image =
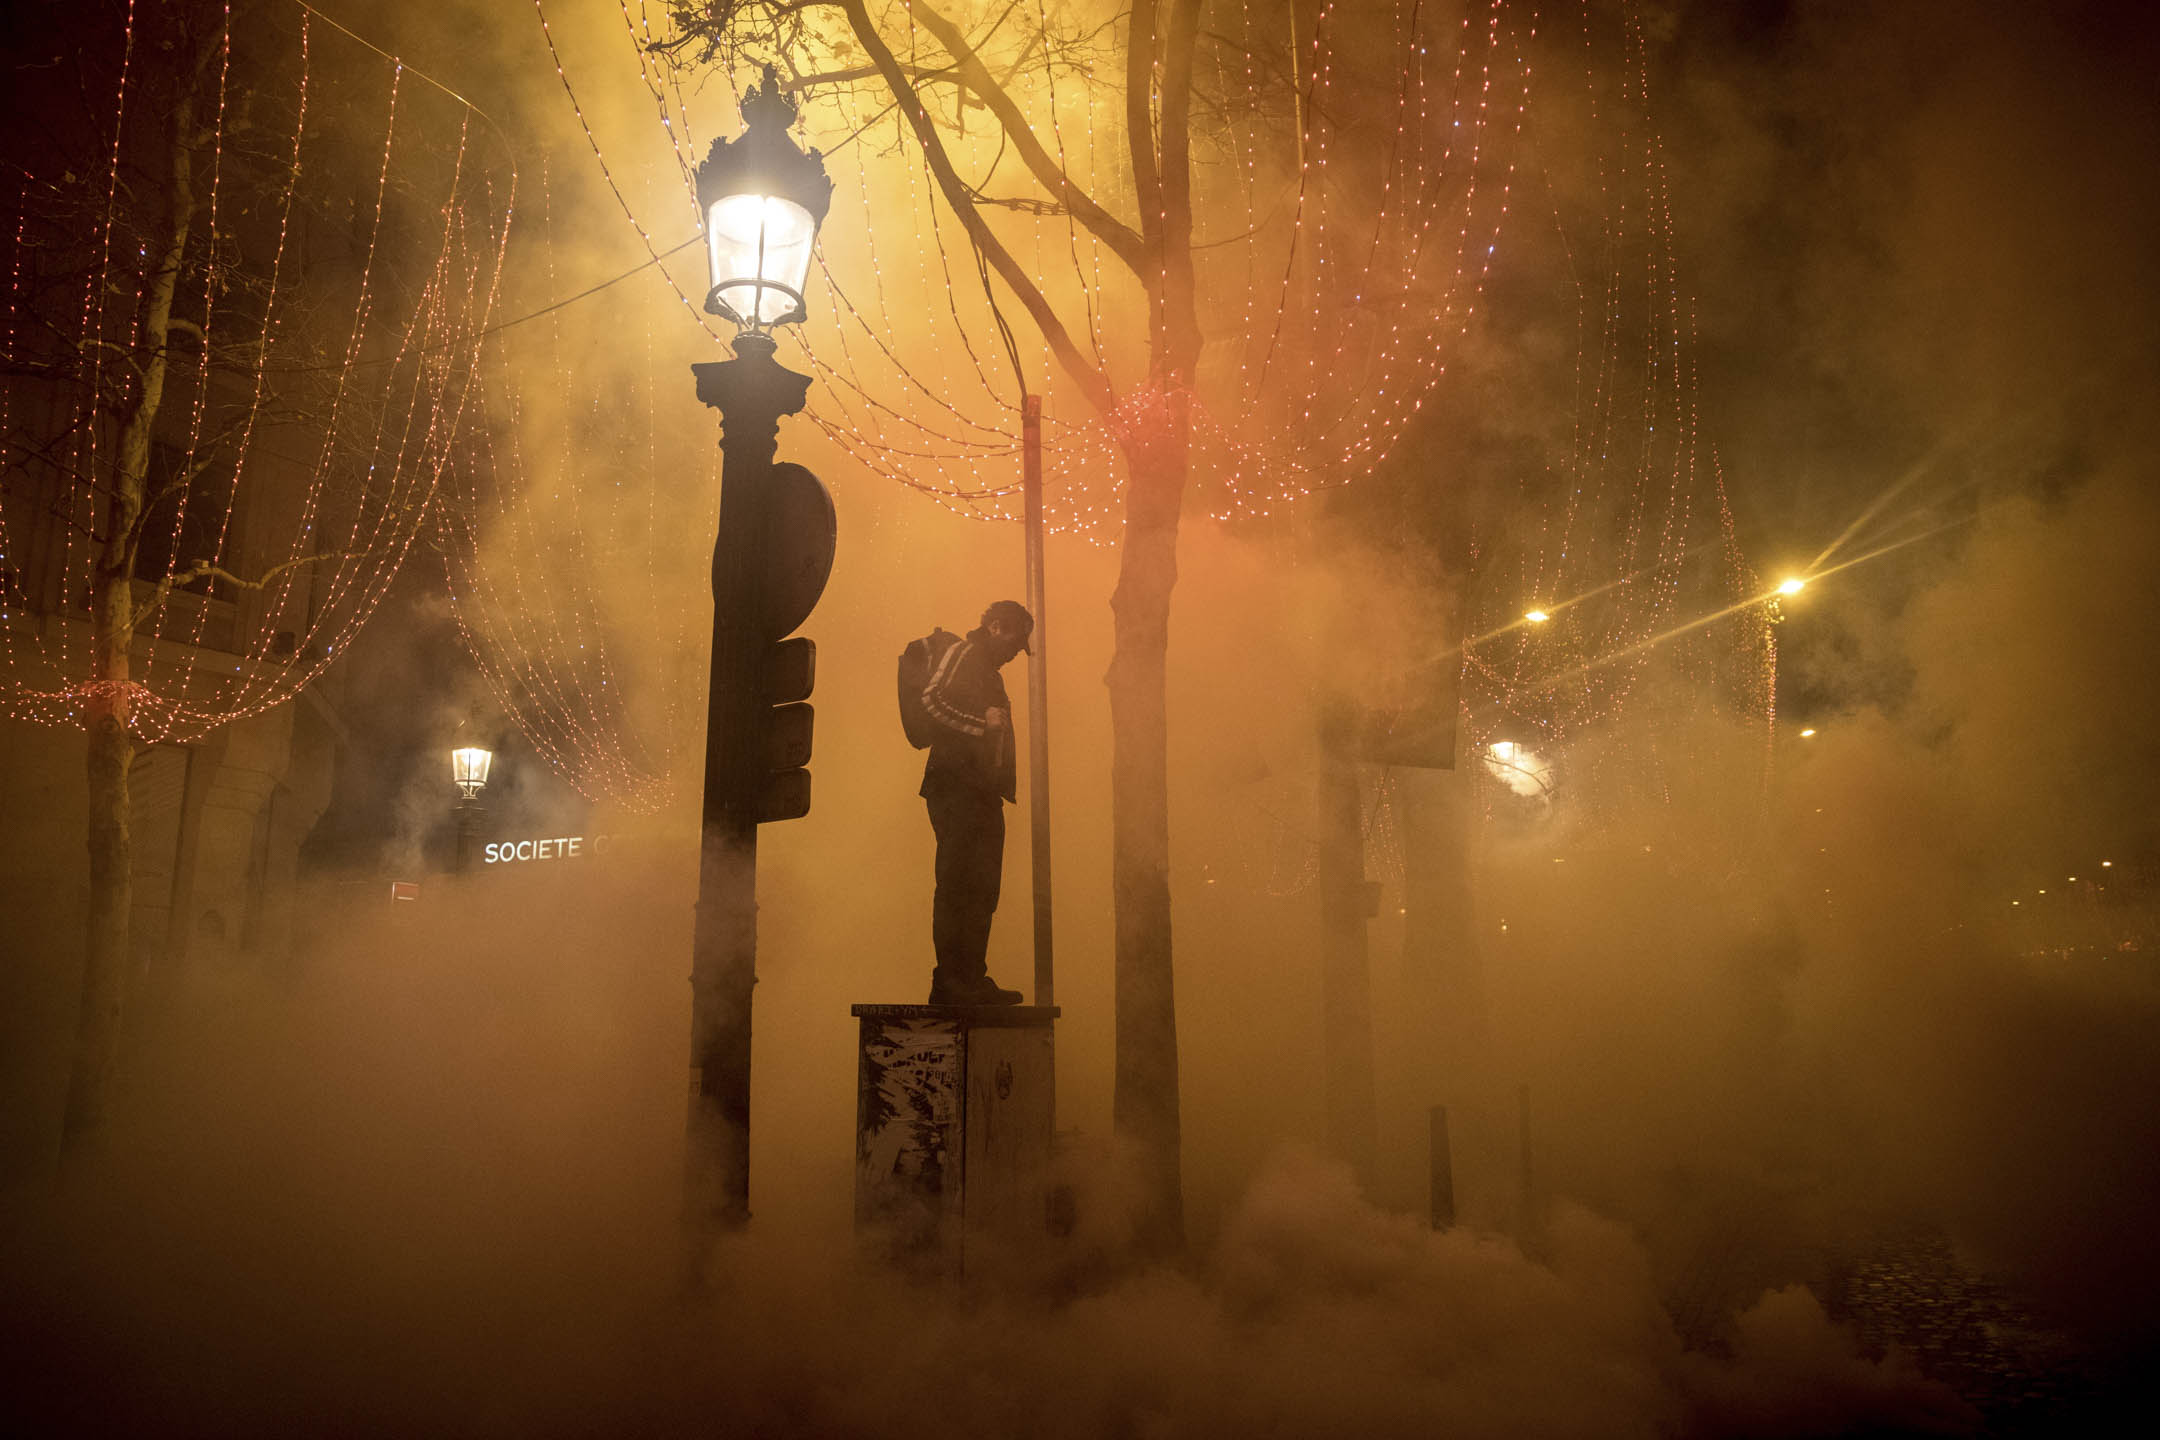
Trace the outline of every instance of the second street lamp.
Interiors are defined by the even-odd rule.
[[[487,782],[491,766],[492,752],[479,746],[464,746],[452,751],[453,779],[465,801],[474,801]]]
[[[480,746],[464,746],[452,750],[452,777],[462,796],[455,810],[456,832],[455,872],[462,873],[469,869],[476,834],[483,815],[477,797],[488,781],[493,753]]]
[[[810,694],[816,653],[807,638],[783,639],[806,619],[830,575],[835,513],[822,483],[800,465],[775,464],[779,419],[803,410],[810,381],[778,364],[769,327],[808,318],[804,294],[814,243],[833,191],[816,150],[804,154],[786,135],[798,111],[769,65],[743,101],[744,135],[716,141],[696,177],[711,279],[705,309],[738,325],[733,360],[693,364],[699,400],[721,411],[723,467],[713,571],[714,623],[692,980],[691,1090],[687,1130],[686,1218],[700,1232],[748,1219],[751,1006],[756,964],[756,856],[758,823],[801,816],[809,807]]]

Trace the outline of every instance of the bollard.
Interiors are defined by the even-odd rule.
[[[1452,1228],[1455,1222],[1455,1204],[1447,1106],[1435,1105],[1429,1111],[1430,1135],[1430,1203],[1431,1225],[1436,1230]]]
[[[1539,1228],[1535,1193],[1531,1125],[1530,1094],[1528,1083],[1518,1086],[1519,1197],[1520,1211],[1518,1241],[1527,1247],[1536,1240]]]

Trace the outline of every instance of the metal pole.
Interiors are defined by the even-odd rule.
[[[1330,1152],[1351,1164],[1361,1184],[1372,1184],[1377,1153],[1375,1079],[1366,925],[1369,916],[1359,779],[1356,761],[1351,757],[1352,713],[1346,705],[1328,705],[1321,720],[1319,775],[1319,894],[1322,916],[1322,1031],[1327,1138]]]
[[[1448,1111],[1444,1104],[1430,1107],[1430,1213],[1432,1229],[1451,1229],[1455,1223],[1455,1204]]]
[[[760,669],[769,644],[757,564],[764,554],[779,418],[802,410],[810,380],[777,364],[770,336],[744,333],[734,341],[735,360],[694,365],[699,400],[721,411],[723,467],[713,571],[714,621],[697,906],[693,949],[689,1103],[686,1132],[685,1219],[694,1230],[739,1226],[749,1218],[751,1004],[756,962],[756,865],[759,714],[765,699]]]
[[[466,797],[456,806],[455,815],[457,831],[454,873],[462,874],[469,871],[481,812],[477,801]]]
[[[1041,460],[1041,396],[1028,394],[1023,401],[1023,458],[1026,586],[1028,608],[1034,619],[1028,672],[1030,799],[1034,959],[1034,1003],[1039,1006],[1054,1005],[1049,756],[1047,725],[1047,638]]]
[[[1528,1245],[1537,1237],[1538,1220],[1535,1197],[1529,1085],[1523,1082],[1518,1087],[1519,1192],[1522,1213],[1518,1239]]]

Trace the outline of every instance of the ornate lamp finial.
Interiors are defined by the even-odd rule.
[[[769,124],[783,131],[793,125],[799,112],[798,103],[782,89],[774,64],[767,63],[762,66],[763,84],[749,86],[739,107],[746,126]]]

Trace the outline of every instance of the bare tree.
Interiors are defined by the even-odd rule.
[[[1143,1245],[1161,1250],[1181,1244],[1180,1119],[1170,890],[1165,679],[1180,518],[1193,456],[1192,399],[1202,345],[1194,256],[1194,187],[1195,73],[1203,0],[1139,0],[1111,27],[1056,21],[1045,10],[1008,3],[965,27],[948,7],[916,0],[905,11],[942,53],[896,52],[869,0],[685,0],[669,7],[677,32],[663,48],[699,64],[737,57],[779,60],[793,89],[875,85],[908,127],[943,200],[985,263],[1011,290],[1067,377],[1114,433],[1127,465],[1119,577],[1111,600],[1116,648],[1106,679],[1111,706],[1116,1012],[1115,1126],[1141,1167],[1146,1202],[1139,1220]],[[1122,388],[1074,334],[989,219],[1000,208],[1069,215],[1122,264],[1145,293],[1149,361],[1143,380]],[[1009,85],[1024,63],[1037,72],[1056,65],[1122,93],[1124,175],[1131,184],[1130,221],[1115,201],[1088,194],[1037,130]],[[947,135],[973,109],[987,111],[1041,193],[1017,199],[987,195],[963,178]]]
[[[17,84],[8,98],[9,168],[19,176],[8,298],[6,484],[12,512],[68,529],[87,567],[50,570],[29,607],[72,617],[87,607],[87,676],[72,656],[38,681],[7,674],[10,707],[86,728],[89,878],[82,1002],[62,1132],[69,1145],[98,1129],[112,1101],[131,948],[130,770],[139,743],[221,724],[221,701],[185,684],[165,694],[140,669],[140,638],[200,639],[170,614],[175,595],[256,598],[257,665],[280,675],[242,697],[256,707],[307,684],[329,663],[326,648],[299,643],[323,611],[303,578],[361,557],[395,570],[383,538],[418,530],[428,491],[399,483],[411,446],[383,446],[381,422],[454,390],[472,338],[434,344],[409,326],[392,354],[362,357],[369,314],[450,314],[457,278],[437,255],[432,273],[401,227],[388,158],[346,150],[340,111],[368,89],[319,76],[313,89],[272,84],[305,42],[301,9],[192,0],[146,7],[92,0],[18,15]],[[284,559],[256,566],[226,536],[243,471],[257,487],[311,483]],[[311,97],[323,156],[347,167],[341,179],[299,200],[303,116]],[[406,519],[355,546],[330,542],[337,519],[397,511]],[[309,439],[315,463],[265,456],[264,433]],[[395,378],[417,401],[351,379],[364,364]],[[284,651],[270,649],[288,608],[309,616]],[[191,509],[215,517],[202,547],[184,544]],[[349,267],[331,258],[347,250],[369,257],[355,301]],[[316,273],[290,255],[313,240]]]
[[[101,247],[123,263],[97,267],[105,291],[85,307],[97,312],[135,290],[132,314],[112,326],[82,325],[75,334],[52,324],[51,343],[9,358],[20,366],[78,386],[83,408],[76,428],[110,429],[110,461],[74,478],[99,492],[89,592],[90,675],[81,700],[87,743],[89,890],[82,1005],[63,1125],[63,1139],[72,1144],[99,1126],[107,1111],[116,1064],[128,961],[132,894],[128,781],[133,758],[131,660],[138,616],[134,582],[146,518],[163,488],[186,487],[196,473],[152,479],[153,446],[180,349],[204,336],[175,311],[184,275],[200,265],[201,163],[211,135],[202,111],[216,108],[228,18],[210,7],[175,6],[116,37],[105,25],[78,26],[53,64],[73,69],[86,91],[95,90],[114,48],[135,71],[137,110],[133,127],[115,126],[112,189],[126,197],[127,232]],[[90,199],[71,165],[47,198],[64,204]]]

